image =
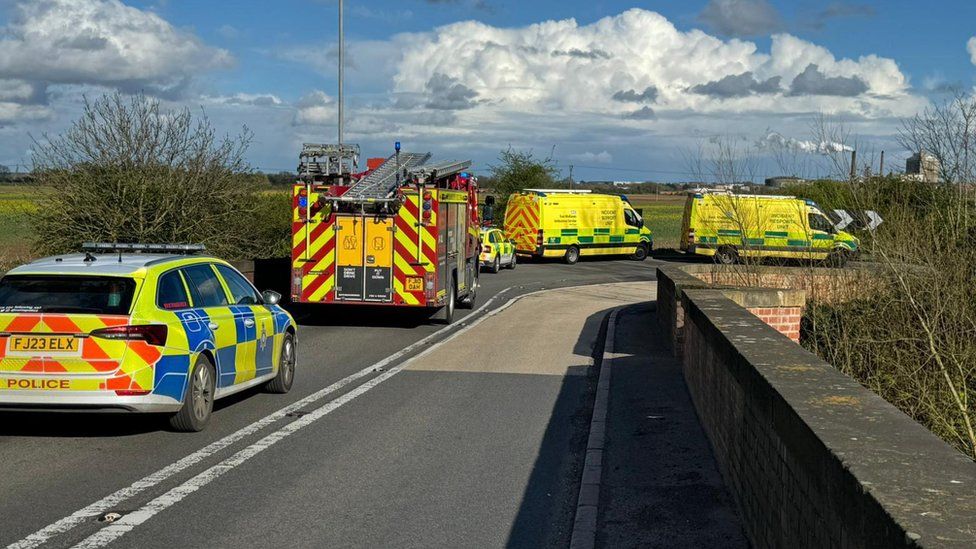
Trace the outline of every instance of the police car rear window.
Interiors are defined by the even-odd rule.
[[[77,313],[88,314],[124,315],[129,313],[136,284],[132,279],[116,277],[79,276],[9,275],[0,280],[0,313],[9,312]]]

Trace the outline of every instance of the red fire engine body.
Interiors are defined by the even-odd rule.
[[[397,153],[367,172],[356,174],[352,168],[356,160],[349,145],[306,146],[302,156],[301,179],[293,188],[293,238],[291,291],[293,302],[443,308],[443,317],[451,323],[455,305],[468,308],[474,305],[478,282],[479,222],[476,179],[465,171],[471,162],[429,162],[430,154]],[[327,162],[317,162],[323,155]]]

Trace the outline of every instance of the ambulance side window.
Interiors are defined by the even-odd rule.
[[[179,272],[174,270],[164,274],[159,278],[157,296],[157,306],[162,309],[167,310],[176,310],[188,308],[190,306],[188,297]]]
[[[637,216],[635,212],[629,209],[624,209],[624,213],[625,219],[626,224],[635,227],[640,227],[641,225],[640,221]]]
[[[833,226],[825,216],[817,214],[811,213],[809,214],[809,223],[811,230],[826,232],[832,232]]]

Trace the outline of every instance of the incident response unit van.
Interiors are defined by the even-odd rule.
[[[644,260],[652,248],[652,233],[644,225],[641,212],[633,208],[627,200],[619,196],[592,193],[587,190],[559,190],[529,189],[509,196],[504,221],[505,237],[515,242],[517,254],[562,259],[572,265],[582,256],[627,254],[638,260]]]
[[[827,260],[836,265],[842,265],[858,254],[859,242],[856,237],[835,228],[834,224],[815,202],[790,196],[738,195],[725,192],[696,192],[688,196],[684,210],[680,248],[687,253],[715,257],[718,262],[725,264],[734,263],[745,257],[768,257]]]

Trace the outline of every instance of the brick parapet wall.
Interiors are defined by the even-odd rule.
[[[840,548],[871,547],[976,547],[976,465],[884,400],[802,348],[790,342],[723,293],[715,290],[685,289],[681,298],[684,318],[682,366],[692,398],[754,547]]]
[[[799,344],[800,328],[803,312],[803,307],[797,306],[791,306],[787,307],[756,307],[748,308],[747,310],[768,325],[772,327],[795,342]]]

